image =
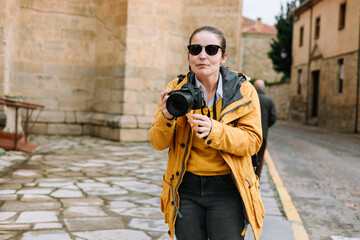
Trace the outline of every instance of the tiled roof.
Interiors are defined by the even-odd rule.
[[[244,17],[242,17],[242,33],[253,33],[258,34],[273,35],[277,35],[277,30],[274,26],[270,26],[266,24],[259,22],[259,27],[256,20],[252,20],[248,18]]]

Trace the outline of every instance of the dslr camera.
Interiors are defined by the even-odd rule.
[[[169,113],[175,117],[178,117],[183,116],[191,110],[194,109],[200,109],[202,106],[202,93],[200,89],[195,87],[194,86],[194,85],[190,83],[185,83],[180,90],[175,90],[170,92],[168,95],[170,95],[166,103],[166,107]]]

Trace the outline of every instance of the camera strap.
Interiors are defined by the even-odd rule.
[[[220,80],[220,76],[217,83],[217,85],[216,90],[214,98],[213,111],[213,119],[216,120],[217,120],[217,113],[216,109],[217,99],[216,95],[218,87],[218,84]],[[187,75],[188,81],[190,83],[195,87],[195,76],[194,72],[190,71]],[[201,111],[202,114],[205,115],[203,109],[205,106],[208,110],[207,115],[210,119],[210,112],[208,106],[207,106],[202,93],[202,100],[204,104],[202,104]],[[182,82],[184,79],[185,77],[186,76],[181,74],[177,76],[178,78],[178,84]],[[193,89],[189,89],[193,95]]]
[[[213,119],[216,120],[217,120],[217,113],[216,109],[217,101],[217,93],[218,83],[217,81],[217,85],[215,94],[213,104]],[[208,109],[207,114],[207,115],[210,119],[210,111],[208,107],[205,103],[205,100],[203,99],[204,104],[203,105],[201,109],[201,113],[204,115],[205,115],[203,111],[204,106]]]

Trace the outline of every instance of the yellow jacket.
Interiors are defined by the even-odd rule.
[[[260,148],[262,141],[262,135],[260,107],[257,92],[249,81],[249,78],[243,74],[234,72],[222,66],[220,70],[223,80],[223,104],[220,117],[218,121],[212,119],[212,128],[208,137],[204,140],[206,144],[215,149],[219,150],[222,156],[230,168],[240,194],[243,200],[246,212],[247,220],[253,229],[255,240],[259,239],[261,233],[264,216],[264,210],[259,190],[259,182],[257,177],[254,172],[251,158]],[[163,177],[163,187],[161,195],[161,209],[165,216],[165,222],[168,223],[170,237],[174,238],[174,229],[175,221],[178,215],[179,198],[178,189],[180,185],[184,174],[192,143],[192,130],[187,120],[192,111],[185,116],[176,118],[173,120],[168,120],[163,116],[160,104],[159,106],[150,133],[150,140],[153,146],[158,150],[163,150],[170,147],[166,172]],[[167,85],[166,89],[178,90],[183,85],[188,82],[187,75],[185,79],[178,84],[178,79],[174,80]]]

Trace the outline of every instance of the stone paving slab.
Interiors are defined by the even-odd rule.
[[[158,152],[148,143],[120,143],[89,137],[73,137],[35,136],[33,140],[39,146],[29,155],[12,153],[4,160],[0,157],[4,161],[23,161],[22,164],[12,162],[12,170],[7,175],[0,179],[0,239],[30,240],[64,240],[69,239],[74,240],[95,239],[110,240],[115,239],[128,240],[161,240],[170,239],[167,234],[168,228],[164,222],[163,215],[160,210],[160,200],[162,177],[166,168],[167,156],[167,150]],[[291,229],[280,208],[272,186],[267,175],[267,170],[265,166],[260,188],[265,206],[266,215],[263,234],[261,240],[285,239],[291,240]],[[245,239],[252,239],[252,232],[248,230]],[[279,238],[279,233],[284,234],[285,238]],[[277,231],[280,226],[281,232]]]

